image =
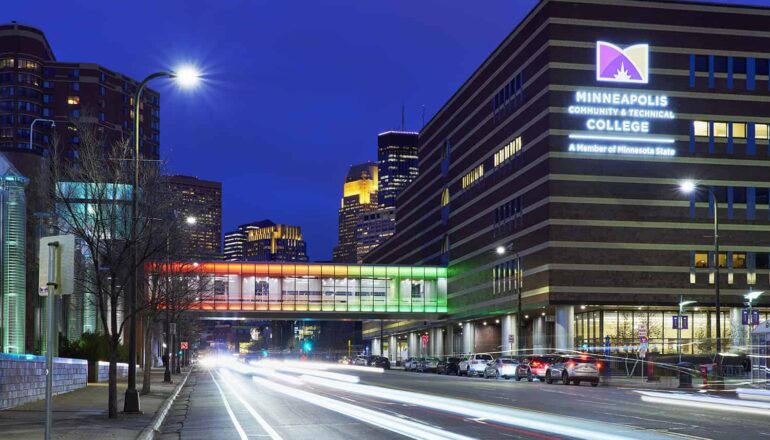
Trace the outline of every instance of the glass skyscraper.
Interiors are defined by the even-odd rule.
[[[25,187],[28,181],[8,162],[4,155],[0,152],[0,267],[2,271],[0,278],[0,304],[2,304],[2,317],[0,321],[0,334],[2,334],[2,352],[9,353],[25,353],[25,312],[26,254],[25,250],[26,242],[26,210]]]

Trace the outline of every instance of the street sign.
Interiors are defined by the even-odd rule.
[[[427,335],[422,335],[421,339],[422,345],[423,347],[427,347],[429,340],[429,336]]]
[[[638,328],[638,332],[640,337],[646,337],[648,332],[647,327],[645,324],[640,324]]]
[[[610,355],[611,345],[611,339],[609,335],[607,335],[606,337],[605,335],[604,348],[605,356],[609,356]]]
[[[749,319],[749,310],[747,309],[743,309],[742,312],[741,316],[742,318],[742,325],[748,325]]]
[[[187,341],[184,341],[180,342],[180,348],[184,350],[188,349],[189,347],[188,343]]]
[[[751,319],[752,325],[759,325],[760,321],[760,314],[758,309],[752,309],[751,314]]]
[[[515,339],[514,334],[513,336],[512,334],[508,336],[508,342],[512,344],[513,342],[514,344]]]
[[[677,315],[673,315],[672,318],[672,328],[674,329],[678,329],[679,327],[679,316]]]
[[[688,329],[689,325],[689,317],[686,315],[682,315],[680,319],[681,325],[681,329],[686,330]]]
[[[61,235],[40,238],[39,249],[39,268],[38,272],[39,284],[39,296],[47,296],[49,291],[49,270],[53,270],[57,295],[69,295],[73,293],[74,285],[75,261],[75,239],[74,235]],[[59,242],[55,248],[56,256],[56,267],[49,268],[47,262],[42,261],[49,256],[49,243]]]

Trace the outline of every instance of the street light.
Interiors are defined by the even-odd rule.
[[[51,124],[51,128],[55,128],[56,126],[55,121],[51,119],[47,119],[37,118],[32,121],[30,125],[29,140],[29,149],[33,151],[33,133],[34,125],[39,122],[47,122]]]
[[[195,225],[197,222],[197,218],[193,216],[188,216],[186,219],[186,223],[189,225]]]
[[[682,361],[681,334],[682,322],[682,315],[685,306],[698,302],[693,300],[683,301],[681,296],[680,296],[679,309],[678,321],[677,330],[677,344],[679,355],[679,362],[680,364]]]
[[[708,187],[705,187],[713,201],[713,212],[714,252],[715,284],[716,332],[716,350],[718,354],[722,351],[721,336],[721,313],[720,290],[719,239],[718,206],[718,201],[712,189]],[[687,195],[698,191],[701,187],[694,181],[689,179],[680,182],[680,190]],[[721,369],[721,356],[719,359],[719,366]]]
[[[132,287],[129,291],[128,300],[128,308],[130,313],[128,351],[128,380],[124,403],[124,413],[140,413],[139,393],[136,388],[136,300],[139,289],[139,273],[138,254],[136,250],[139,187],[140,113],[140,106],[142,94],[147,84],[154,79],[164,77],[175,79],[183,87],[192,87],[198,83],[200,75],[193,67],[185,66],[174,71],[154,73],[146,77],[137,88],[134,98],[134,167],[132,199],[132,209],[131,213],[132,219],[131,236],[134,247],[133,262]]]
[[[512,242],[505,246],[501,245],[496,247],[496,253],[499,255],[503,255],[509,251],[516,257],[516,272],[514,276],[514,281],[517,294],[517,329],[516,342],[517,352],[523,349],[522,340],[523,342],[523,333],[524,321],[522,318],[522,282],[523,275],[521,271],[521,258],[517,252],[513,248],[513,244]]]

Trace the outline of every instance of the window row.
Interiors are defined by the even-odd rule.
[[[704,137],[712,136],[716,138],[727,138],[729,137],[743,139],[747,138],[747,127],[751,127],[752,123],[734,122],[693,121],[693,125],[694,135]],[[754,132],[753,138],[757,140],[765,140],[770,139],[770,130],[767,124],[758,124],[753,124]]]
[[[37,70],[40,68],[40,64],[32,60],[26,59],[18,59],[16,65],[19,69],[32,70]],[[0,68],[13,68],[15,63],[14,58],[2,58],[0,61]]]
[[[450,200],[450,196],[449,189],[445,187],[442,191],[441,196],[441,206],[443,207],[449,205]]]
[[[495,94],[492,100],[493,114],[496,119],[501,111],[509,111],[523,99],[523,72],[519,72],[513,79]]]
[[[41,112],[41,107],[35,103],[24,101],[0,101],[0,109],[5,110],[14,110],[25,111],[36,114]]]
[[[757,75],[767,76],[770,72],[770,61],[767,59],[758,59],[751,57],[718,56],[710,55],[690,55],[690,87],[696,87],[697,75],[698,72],[708,73],[707,84],[709,88],[715,88],[717,75],[726,75],[726,85],[728,89],[733,89],[737,79],[745,80],[745,90],[756,90]]]
[[[462,179],[462,187],[463,189],[468,187],[483,177],[484,173],[484,165],[480,164],[465,175]]]
[[[753,252],[728,252],[719,252],[719,268],[747,269],[752,270],[758,269],[765,270],[770,269],[770,254],[761,252],[757,253]],[[691,267],[705,269],[714,267],[714,251],[696,251],[692,252]]]
[[[494,166],[496,167],[510,158],[519,155],[521,151],[522,146],[522,142],[521,135],[506,144],[499,150],[494,154]]]
[[[768,209],[770,206],[770,188],[764,187],[735,187],[711,186],[709,191],[697,191],[690,195],[690,214],[691,218],[696,218],[696,202],[708,202],[709,206],[707,214],[708,218],[713,218],[713,205],[714,201],[711,195],[715,197],[720,209],[726,209],[728,219],[734,219],[736,209],[744,209],[744,215],[746,220],[757,220],[757,208]],[[770,219],[770,209],[767,218]]]

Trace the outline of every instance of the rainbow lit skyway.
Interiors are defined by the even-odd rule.
[[[192,309],[206,311],[286,311],[341,312],[447,313],[447,271],[446,267],[426,266],[385,266],[375,265],[224,262],[186,263],[175,262],[170,264],[156,263],[148,265],[148,270],[164,272],[169,268],[172,273],[193,273],[201,277],[204,288],[203,299]]]

